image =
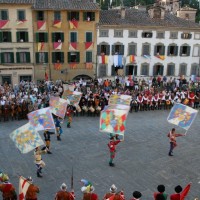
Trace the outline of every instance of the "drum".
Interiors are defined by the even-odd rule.
[[[84,107],[83,105],[82,110],[86,112],[88,111],[88,108],[85,106]]]
[[[92,106],[89,108],[89,111],[93,113],[95,110]]]
[[[170,105],[170,100],[166,100],[166,105]]]
[[[81,112],[81,109],[79,105],[77,105],[76,108],[77,112]]]
[[[96,109],[97,111],[101,111],[101,107],[99,106],[97,106]]]
[[[187,97],[183,102],[184,105],[188,105],[189,101],[189,99]]]

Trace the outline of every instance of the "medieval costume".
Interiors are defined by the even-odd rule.
[[[39,192],[40,191],[38,186],[34,185],[33,182],[32,178],[30,176],[27,180],[30,184],[27,191],[25,196],[25,200],[37,200],[37,195]]]
[[[64,183],[63,183],[60,188],[60,190],[56,193],[55,200],[74,200],[75,198],[74,192],[72,191],[73,192],[68,192],[67,189],[67,185]]]

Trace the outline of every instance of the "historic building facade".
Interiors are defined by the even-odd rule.
[[[6,82],[14,84],[18,83],[22,80],[34,80],[34,68],[33,39],[32,16],[32,11],[31,9],[33,1],[31,0],[18,0],[17,4],[10,1],[2,0],[0,3],[0,84]]]
[[[57,1],[53,0],[45,1],[37,0],[33,7],[33,18],[35,59],[35,75],[38,81],[44,79],[44,73],[46,72],[50,80],[55,80],[59,79],[64,80],[71,80],[77,76],[86,75],[93,78],[95,74],[96,57],[96,43],[97,39],[96,32],[96,25],[99,20],[99,8],[97,4],[89,0],[78,1],[80,0],[67,1],[59,0]]]
[[[97,31],[97,38],[98,72],[98,76],[102,77],[105,76],[109,77],[115,75],[117,70],[119,74],[127,75],[142,76],[146,77],[159,75],[164,76],[177,77],[181,75],[184,75],[188,77],[192,75],[199,75],[200,37],[200,25],[190,21],[179,18],[168,12],[162,7],[158,5],[155,5],[148,8],[148,11],[142,11],[134,9],[124,9],[101,11],[100,16],[100,20]]]

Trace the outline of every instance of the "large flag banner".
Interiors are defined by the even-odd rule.
[[[25,197],[28,189],[30,185],[30,181],[29,183],[24,177],[20,176],[19,179],[19,200],[25,200]]]
[[[69,45],[69,50],[72,51],[76,51],[77,49],[77,42],[70,42]]]
[[[64,91],[62,98],[68,100],[69,100],[71,105],[77,106],[81,98],[82,94],[83,93],[74,91],[73,92],[69,90],[65,90],[67,91]]]
[[[0,20],[0,30],[2,27],[3,29],[5,25],[6,26],[9,21],[10,20]]]
[[[122,65],[122,55],[114,55],[113,58],[113,62],[115,67],[121,67]]]
[[[61,28],[61,22],[62,24],[61,20],[54,20],[53,25],[53,27],[60,28]]]
[[[107,108],[102,111],[101,110],[100,123],[100,129],[98,129],[102,132],[106,132],[115,134],[124,135],[124,133],[126,129],[126,123],[128,112],[128,110],[124,110],[112,109]]]
[[[50,108],[42,108],[44,109],[40,109],[32,112],[28,114],[29,123],[33,126],[35,127],[35,129],[39,131],[47,129],[55,129],[55,126],[53,118],[51,113]]]
[[[78,21],[74,20],[73,20],[69,21],[70,30],[71,29],[77,29],[78,27]]]
[[[53,44],[54,50],[61,50],[62,48],[62,42],[54,42]]]
[[[167,119],[168,122],[178,126],[186,130],[188,130],[193,122],[198,112],[198,111],[188,106],[182,104],[176,103],[172,108]]]
[[[100,57],[99,55],[99,60],[98,60],[100,64],[108,64],[108,56],[106,55],[101,55]]]
[[[129,95],[111,95],[109,99],[109,105],[114,104],[120,104],[130,106],[130,104],[132,97]]]
[[[68,104],[66,100],[64,99],[58,98],[60,97],[55,97],[51,96],[50,98],[50,102],[49,102],[51,110],[52,113],[59,117],[63,119],[65,116],[66,111],[67,107],[67,103]]]
[[[33,129],[35,128],[28,123],[26,124],[12,132],[10,135],[10,137],[13,141],[18,149],[19,149],[22,154],[27,153],[31,151],[37,147],[43,145],[44,143],[39,134],[35,129]]]
[[[113,105],[109,104],[111,105],[105,106],[107,107],[105,108],[110,110],[111,109],[124,110],[128,110],[129,112],[130,106],[121,104],[117,104]]]
[[[39,20],[38,22],[37,20],[37,29],[40,30],[46,30],[46,21]]]

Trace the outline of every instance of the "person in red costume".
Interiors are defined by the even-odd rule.
[[[98,200],[98,195],[95,193],[94,192],[95,188],[93,186],[89,186],[89,190],[88,192],[88,187],[83,186],[81,189],[82,193],[83,191],[83,196],[82,200]]]
[[[110,199],[113,198],[113,200],[124,200],[125,199],[124,194],[124,192],[122,191],[117,192],[117,187],[113,184],[110,189],[110,192],[106,193],[103,198],[103,200],[106,200],[110,198]]]
[[[170,196],[170,200],[180,200],[182,189],[183,188],[179,185],[174,188],[174,189],[176,193],[175,193],[171,195]]]
[[[134,191],[133,194],[133,198],[130,200],[140,200],[140,199],[142,196],[142,194],[138,191]]]
[[[122,141],[124,141],[119,139],[117,133],[115,136],[111,135],[110,138],[110,143],[109,141],[108,145],[110,152],[110,158],[109,165],[113,167],[114,166],[113,159],[115,158],[116,152],[116,145],[117,145]]]

